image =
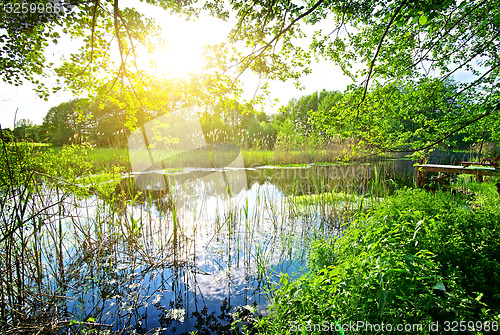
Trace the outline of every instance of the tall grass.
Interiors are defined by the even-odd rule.
[[[307,147],[279,148],[275,150],[253,149],[245,149],[241,151],[244,162],[246,167],[251,167],[267,165],[280,165],[342,162],[348,160],[356,160],[358,156],[354,156],[348,147],[332,146],[328,146],[325,148],[311,148]],[[127,171],[131,170],[127,149],[123,148],[101,147],[96,147],[88,151],[88,161],[92,162],[94,171],[104,171],[108,170],[113,166],[118,166],[123,168]],[[60,147],[53,147],[43,146],[40,150],[54,154],[58,154],[64,148]]]
[[[94,329],[118,333],[180,327],[187,331],[192,330],[191,315],[215,322],[210,313],[204,314],[198,310],[202,300],[229,298],[225,308],[231,309],[231,303],[247,305],[260,303],[262,308],[278,283],[280,274],[299,271],[310,243],[316,238],[340,234],[343,224],[351,222],[356,213],[366,212],[384,191],[382,179],[370,188],[371,170],[362,165],[311,169],[249,170],[250,192],[242,194],[243,198],[210,196],[193,188],[190,200],[183,206],[176,206],[168,190],[146,191],[137,188],[132,178],[121,178],[123,169],[104,167],[94,164],[93,148],[71,146],[55,151],[20,145],[2,147],[0,180],[1,240],[0,330],[4,333],[79,333]],[[221,293],[208,299],[202,288],[216,286]],[[195,307],[197,312],[184,316],[183,312]],[[218,185],[204,185],[208,191]],[[244,293],[234,296],[235,289]],[[222,330],[228,324],[219,324]]]

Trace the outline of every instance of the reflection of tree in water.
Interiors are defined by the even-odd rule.
[[[139,201],[125,206],[118,213],[115,206],[98,209],[99,215],[104,216],[103,212],[113,209],[113,214],[109,214],[107,224],[100,227],[102,231],[95,236],[93,232],[87,233],[81,247],[75,247],[74,251],[81,250],[68,260],[66,274],[61,290],[69,299],[62,298],[59,305],[69,320],[76,320],[72,327],[92,328],[95,320],[99,324],[112,325],[112,330],[133,329],[140,333],[160,327],[169,328],[168,333],[179,333],[199,329],[200,333],[214,332],[227,333],[233,318],[229,312],[234,311],[231,302],[236,306],[265,303],[266,299],[261,300],[260,295],[267,286],[264,282],[268,277],[254,271],[254,261],[252,257],[254,240],[248,236],[243,242],[241,235],[241,216],[232,211],[215,218],[202,218],[203,226],[198,223],[193,224],[190,217],[174,219],[171,209],[156,207],[146,202],[141,205]],[[211,235],[211,248],[200,254],[195,244],[204,244],[191,229],[203,229]],[[125,231],[140,216],[143,226],[137,232]],[[208,283],[218,286],[214,292],[204,290],[199,286]],[[286,266],[275,266],[276,270],[287,272]],[[165,192],[157,202],[161,205],[166,196]],[[159,226],[162,230],[159,236],[155,235]],[[263,246],[269,251],[275,250],[270,246]],[[244,244],[245,250],[239,248],[238,243]],[[246,235],[251,236],[254,232],[248,231]],[[254,229],[251,223],[248,229]]]
[[[337,192],[352,193],[361,195],[371,190],[372,185],[376,174],[378,179],[382,181],[392,181],[389,186],[389,193],[391,193],[397,188],[405,186],[412,186],[414,173],[413,161],[407,160],[395,160],[369,164],[356,164],[336,165],[289,168],[257,169],[248,171],[250,185],[258,182],[259,186],[265,183],[270,183],[277,186],[285,195],[292,196],[314,194],[320,194],[326,192]]]
[[[246,177],[250,188],[255,184],[262,185],[267,183],[274,185],[285,195],[290,196],[313,194],[318,194],[326,192],[341,192],[363,194],[370,190],[370,186],[374,179],[376,172],[378,180],[389,181],[390,194],[396,189],[405,186],[412,186],[415,172],[413,160],[405,160],[399,159],[363,164],[355,164],[297,167],[288,167],[256,168],[246,170]],[[139,193],[139,200],[146,201],[151,197],[159,207],[167,209],[171,208],[171,201],[166,190],[156,191],[139,192],[132,178],[124,180],[121,187],[128,189],[132,198]],[[207,172],[196,171],[175,177],[180,182],[196,179],[199,175],[206,176]],[[220,186],[208,179],[204,187],[208,193],[213,193]],[[456,159],[454,155],[437,156],[433,159],[445,160]]]

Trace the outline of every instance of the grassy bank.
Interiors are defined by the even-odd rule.
[[[242,150],[241,153],[245,166],[250,167],[268,165],[287,165],[298,164],[321,163],[332,163],[342,161],[344,157],[344,153],[340,151],[318,150],[296,150],[284,151],[262,150]],[[109,169],[113,166],[117,166],[122,167],[126,170],[130,170],[130,163],[127,148],[84,147],[86,152],[85,156],[85,160],[91,164],[94,172],[103,171]],[[36,149],[49,154],[51,153],[55,155],[59,154],[63,148],[57,147],[42,146]],[[352,161],[357,157],[351,157]]]
[[[335,151],[316,149],[318,150],[287,150],[289,151],[281,150],[248,150],[242,151],[242,156],[246,166],[249,167],[253,166],[272,165],[291,165],[324,162],[338,162],[343,160],[345,154],[341,151]]]
[[[270,314],[260,322],[260,332],[265,334],[308,333],[341,333],[340,327],[362,321],[364,326],[357,329],[345,328],[345,333],[386,333],[388,329],[377,332],[372,325],[389,325],[395,329],[398,324],[422,324],[423,328],[416,326],[406,333],[430,334],[428,326],[439,324],[439,333],[454,329],[477,334],[494,332],[499,327],[500,313],[500,199],[493,184],[472,185],[478,193],[473,200],[448,193],[428,193],[421,190],[403,190],[366,213],[360,212],[342,236],[329,241],[317,240],[309,256],[310,272],[293,282],[284,276],[276,293]]]

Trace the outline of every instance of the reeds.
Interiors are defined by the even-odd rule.
[[[264,308],[282,273],[296,272],[307,265],[301,261],[313,238],[338,234],[356,211],[364,210],[367,204],[381,194],[385,178],[376,170],[377,177],[373,183],[373,169],[365,165],[320,167],[295,169],[257,169],[248,171],[249,189],[231,197],[185,189],[193,194],[183,206],[177,204],[168,190],[154,191],[138,190],[131,178],[125,178],[101,187],[106,178],[91,176],[90,172],[81,171],[70,180],[61,172],[44,170],[32,149],[20,145],[16,147],[2,147],[0,198],[1,249],[0,330],[5,333],[27,332],[52,333],[60,331],[78,333],[84,330],[97,329],[120,333],[132,330],[171,329],[177,326],[187,331],[193,330],[189,316],[207,304],[215,311],[224,297],[230,306],[257,304]],[[61,170],[73,162],[61,160],[70,154],[43,158],[51,166],[59,165]],[[116,171],[108,173],[111,181],[120,175]],[[217,185],[205,185],[206,190],[215,189]],[[180,321],[182,309],[187,315]],[[56,164],[48,159],[59,159]]]

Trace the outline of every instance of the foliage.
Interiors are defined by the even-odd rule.
[[[336,123],[342,122],[346,137],[357,135],[368,144],[383,150],[421,149],[436,145],[466,127],[473,127],[469,134],[474,138],[478,128],[496,138],[498,134],[499,116],[498,74],[500,61],[496,48],[500,31],[499,1],[416,1],[394,0],[381,3],[370,0],[341,2],[319,1],[307,1],[303,6],[283,1],[265,1],[258,4],[241,1],[231,2],[232,9],[237,21],[229,37],[229,43],[245,42],[246,50],[231,52],[231,45],[221,45],[216,56],[237,68],[240,73],[248,69],[262,77],[285,80],[309,73],[309,64],[312,52],[338,66],[355,82],[339,105],[331,111],[325,108],[319,116],[317,124],[327,120],[333,131],[337,131]],[[443,92],[442,87],[456,74],[469,78],[460,83],[451,92]],[[205,5],[223,19],[231,16],[220,9],[218,0],[214,0]],[[404,141],[410,137],[408,127],[412,127],[418,138],[413,144]],[[315,27],[314,37],[306,36],[303,27],[308,24]],[[429,107],[437,108],[438,113],[431,117]],[[306,37],[308,49],[302,46]]]
[[[47,100],[48,95],[63,88],[72,92],[76,96],[88,95],[92,103],[82,107],[82,101],[72,101],[53,110],[45,121],[44,139],[59,145],[82,142],[89,139],[101,145],[123,145],[128,132],[141,125],[157,115],[167,113],[186,106],[215,104],[231,95],[238,96],[241,92],[238,83],[219,71],[213,71],[187,79],[161,78],[147,73],[139,67],[137,60],[144,54],[153,52],[161,40],[160,28],[154,21],[140,13],[143,7],[117,0],[67,1],[39,0],[35,5],[19,0],[15,0],[6,4],[0,13],[0,78],[10,84],[20,85],[25,81],[31,82],[39,96]],[[147,6],[153,5],[165,10],[165,14],[183,14],[188,18],[198,12],[191,0],[180,2],[146,0]],[[49,47],[58,48],[66,38],[71,38],[78,49],[64,48],[61,59],[50,61],[44,52]],[[95,134],[85,134],[84,124],[91,124]],[[56,77],[55,83],[49,88],[44,77]],[[78,125],[73,122],[75,117],[79,120]],[[20,8],[21,12],[15,10],[16,6]]]
[[[257,112],[250,103],[242,104],[235,101],[228,105],[219,104],[213,107],[211,111],[204,111],[200,118],[200,122],[208,142],[229,142],[237,145],[244,149],[260,149],[269,150],[274,148],[276,137],[276,129],[274,124],[270,121],[269,116],[262,112]]]
[[[6,82],[19,85],[26,79],[37,85],[35,89],[41,97],[47,97],[49,90],[41,78],[52,74],[51,69],[60,77],[51,91],[61,90],[62,79],[73,91],[92,90],[107,82],[112,82],[114,76],[127,76],[127,68],[131,61],[125,57],[135,55],[139,46],[152,47],[152,43],[158,36],[158,30],[153,21],[146,18],[134,8],[120,8],[119,1],[74,1],[56,2],[49,0],[37,1],[37,8],[23,8],[30,4],[19,0],[14,0],[2,8],[0,15],[0,41],[3,45],[2,56],[0,64],[0,77]],[[51,44],[56,44],[65,36],[72,36],[82,42],[79,51],[65,57],[60,64],[47,63],[44,50]],[[175,3],[152,0],[146,1],[174,13],[192,14],[192,10],[183,8]],[[108,50],[112,45],[120,51],[121,61],[118,65],[110,56]],[[189,5],[189,1],[184,4]]]
[[[226,5],[220,0],[207,1],[201,6],[192,1],[170,2],[151,0],[146,2],[177,14],[195,15],[204,11],[223,20],[237,20],[226,43],[207,48],[210,72],[185,80],[163,80],[147,75],[136,67],[135,58],[139,49],[153,49],[160,32],[155,22],[141,15],[140,9],[125,7],[118,1],[71,1],[65,3],[57,13],[28,12],[19,14],[1,11],[0,23],[2,50],[0,75],[4,81],[20,85],[24,78],[36,84],[36,89],[43,98],[50,92],[39,78],[50,75],[52,67],[59,78],[53,90],[58,91],[63,84],[76,93],[88,92],[102,105],[111,94],[113,104],[122,112],[128,129],[143,124],[153,114],[172,110],[185,102],[215,106],[222,100],[222,104],[232,104],[226,98],[238,98],[241,91],[239,76],[248,68],[262,79],[297,79],[308,72],[313,53],[339,66],[355,83],[343,96],[342,102],[337,103],[338,94],[313,94],[303,101],[288,106],[297,130],[306,135],[325,120],[322,131],[339,133],[347,137],[356,136],[364,142],[382,150],[397,150],[420,149],[438,144],[467,127],[466,139],[473,141],[486,136],[497,142],[499,121],[498,78],[499,58],[496,48],[500,31],[500,7],[497,0],[426,2],[399,0],[386,1],[383,6],[374,0],[349,1],[341,4],[322,0],[296,4],[285,1],[267,1],[251,3],[239,0]],[[58,64],[48,64],[43,53],[46,47],[61,40],[66,35],[78,38],[81,48]],[[461,72],[471,79],[446,88],[448,81]],[[304,25],[315,26],[314,36],[306,36]],[[319,111],[315,123],[310,123],[310,110]],[[119,59],[111,59],[110,48],[118,49]],[[244,141],[246,145],[259,143],[250,135]],[[233,79],[228,76],[229,68],[237,72]],[[251,133],[260,129],[252,120]],[[328,22],[328,32],[316,27],[322,27]],[[270,148],[269,141],[257,144]],[[47,5],[51,1],[41,0],[40,4]],[[308,49],[301,40],[306,38]],[[21,5],[21,0],[12,2]]]
[[[70,328],[76,333],[84,333],[93,326],[98,327],[93,317],[85,318],[86,322],[68,320],[68,312],[61,313],[61,307],[67,304],[55,296],[66,291],[62,283],[70,283],[72,275],[71,264],[80,272],[86,267],[82,263],[86,253],[92,254],[92,258],[101,253],[100,249],[107,253],[114,248],[111,239],[103,241],[103,247],[93,248],[90,236],[96,236],[103,222],[96,223],[92,220],[75,214],[82,203],[74,200],[91,193],[112,200],[112,194],[121,176],[118,170],[100,175],[87,175],[92,165],[86,159],[87,147],[67,146],[56,152],[25,142],[7,145],[3,143],[0,149],[0,243],[1,284],[0,327],[2,333],[29,333],[50,334],[62,332],[70,333]],[[66,247],[68,224],[83,235],[84,244],[76,247],[74,257],[69,254],[74,252]],[[71,243],[77,243],[82,240],[78,233],[73,235]],[[79,327],[71,327],[75,322]]]
[[[6,129],[0,128],[0,143],[10,143],[14,141],[14,136],[13,131],[9,128],[4,128]]]
[[[277,123],[280,124],[288,120],[293,123],[295,130],[300,134],[308,134],[313,132],[319,128],[312,122],[311,116],[319,110],[329,111],[343,95],[337,91],[326,91],[324,88],[322,91],[303,96],[299,99],[292,98],[287,105],[280,108],[275,118]]]
[[[56,146],[62,146],[68,144],[74,144],[91,143],[100,146],[113,146],[117,147],[124,146],[130,131],[127,126],[127,122],[130,116],[125,110],[120,108],[108,101],[101,104],[95,103],[91,103],[89,99],[75,99],[61,104],[50,109],[44,119],[41,129],[44,138],[42,139]]]
[[[80,111],[82,107],[86,104],[86,100],[82,99],[74,99],[70,101],[51,108],[48,112],[44,119],[42,126],[43,139],[55,146],[59,146],[77,143],[82,137],[82,128],[86,125],[80,117],[81,113],[83,115]]]
[[[375,85],[365,97],[365,102],[358,112],[354,113],[351,107],[360,94],[360,89],[353,87],[347,90],[340,100],[329,110],[320,110],[312,115],[314,123],[328,134],[340,134],[344,137],[355,138],[373,144],[381,149],[392,148],[405,148],[410,149],[422,147],[439,140],[449,132],[449,128],[443,125],[460,122],[466,113],[473,113],[476,117],[485,111],[475,106],[465,95],[452,97],[457,94],[457,84],[451,81],[425,80],[420,82],[396,83],[381,85]]]
[[[272,126],[277,129],[275,149],[288,151],[301,150],[315,150],[322,149],[327,147],[331,138],[332,133],[327,134],[313,122],[312,116],[321,109],[325,109],[330,110],[342,96],[339,92],[335,91],[329,92],[324,89],[320,92],[315,92],[309,95],[305,95],[298,99],[292,98],[286,106],[282,106],[275,115],[272,115]]]
[[[16,122],[12,134],[15,140],[19,141],[38,142],[39,140],[39,134],[40,130],[38,125],[34,125],[29,119],[21,119]]]
[[[49,148],[37,147],[24,142],[13,145],[3,145],[0,155],[1,170],[0,175],[0,182],[3,186],[14,187],[18,185],[38,187],[45,185],[54,185],[65,192],[69,192],[79,196],[97,195],[103,198],[111,198],[121,179],[121,175],[126,165],[120,165],[116,160],[117,153],[109,148],[104,156],[102,152],[96,153],[91,147],[79,145],[70,145],[59,148]]]
[[[500,283],[498,258],[500,217],[498,211],[500,200],[495,193],[486,193],[487,200],[478,207],[448,193],[427,193],[421,190],[402,190],[397,195],[388,197],[384,203],[367,214],[360,213],[358,218],[345,231],[344,235],[331,241],[317,241],[310,257],[312,271],[293,283],[286,276],[282,277],[281,286],[277,293],[269,316],[261,322],[261,330],[266,333],[281,333],[290,328],[290,324],[320,324],[324,321],[343,324],[360,320],[374,324],[388,324],[421,323],[425,325],[438,321],[467,320],[476,321],[480,320],[499,321]],[[371,333],[362,329],[357,333]],[[424,329],[419,333],[429,333]]]

